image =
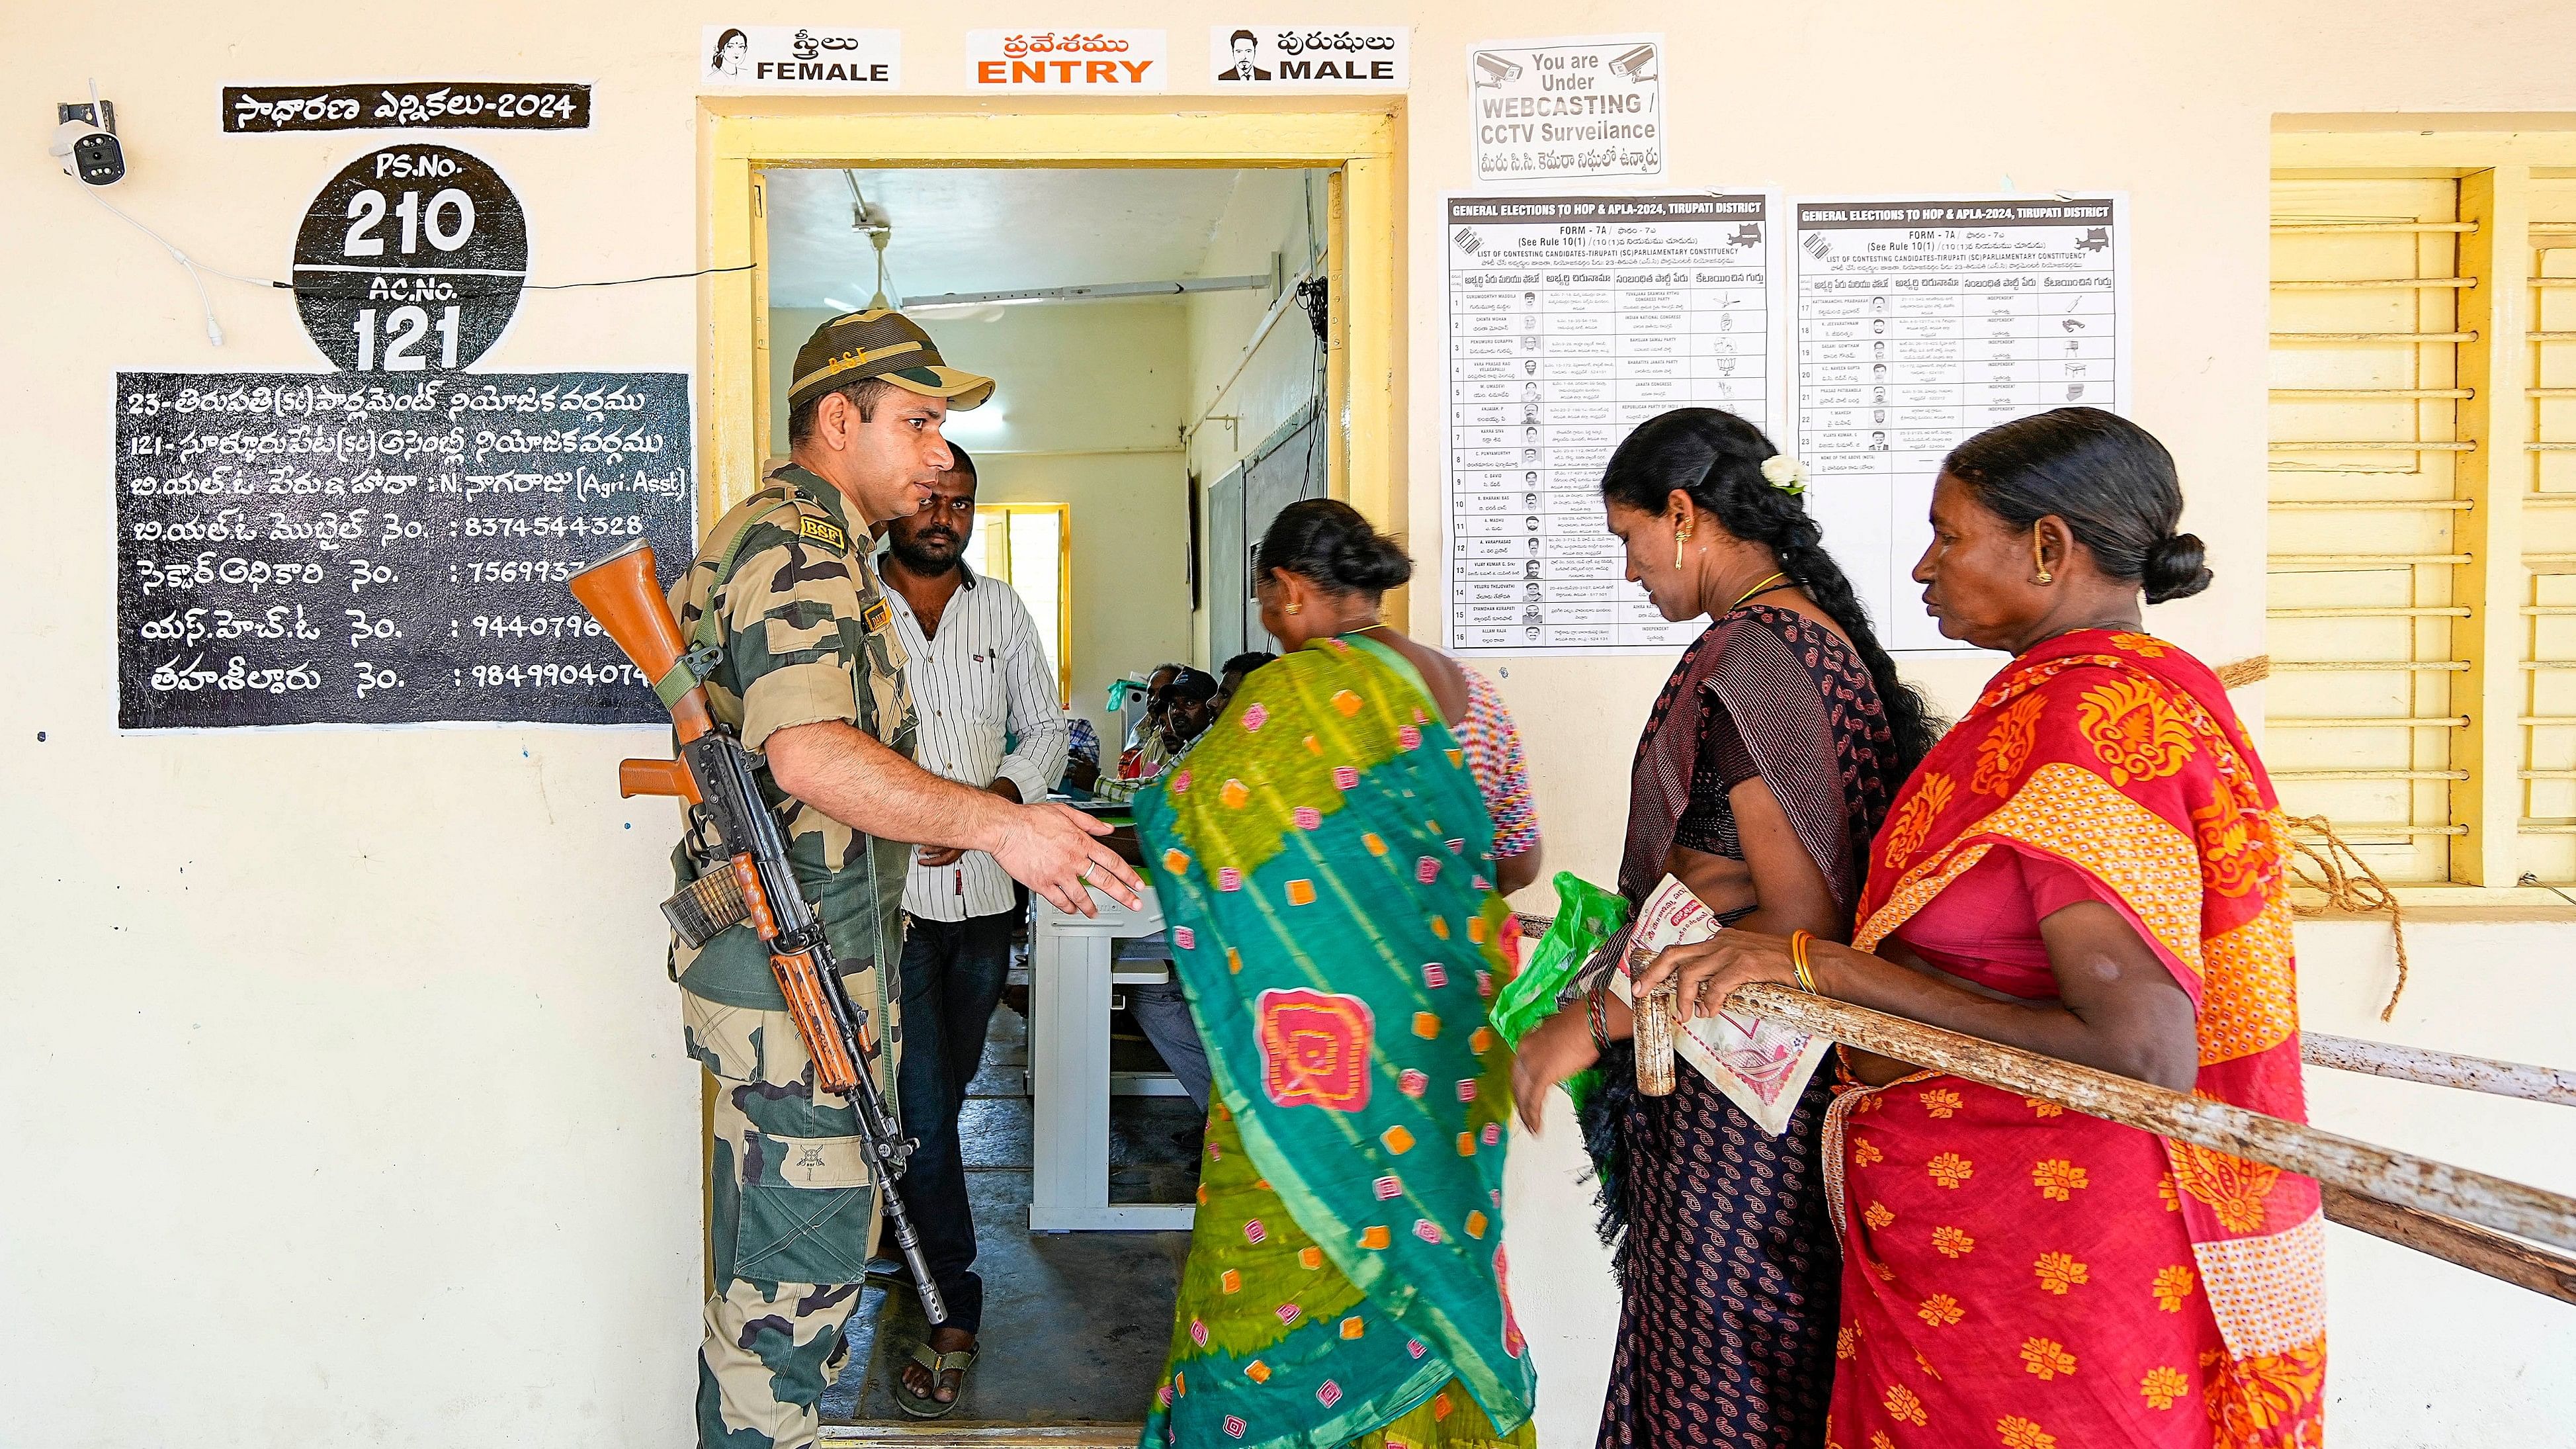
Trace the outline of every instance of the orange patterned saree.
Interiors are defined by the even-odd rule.
[[[1942,1074],[1922,1071],[1883,1088],[1847,1087],[1828,1116],[1826,1158],[1845,1262],[1830,1445],[1843,1449],[2098,1449],[2116,1445],[2310,1446],[2323,1442],[2323,1218],[2314,1180]],[[2215,675],[2176,647],[2142,634],[2090,630],[2052,640],[2013,660],[1906,784],[1874,843],[1855,946],[1895,939],[1953,975],[2024,998],[2054,997],[2036,920],[2073,899],[2099,899],[2121,912],[2195,1002],[2201,1095],[2291,1120],[2305,1121],[2289,906],[2282,879],[2276,795]]]

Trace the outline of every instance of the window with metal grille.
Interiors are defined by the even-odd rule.
[[[2515,434],[2529,460],[2522,562],[2530,575],[2530,593],[2521,607],[2530,624],[2523,633],[2528,692],[2523,717],[2517,862],[2523,871],[2549,883],[2576,881],[2576,175],[2542,173],[2530,180],[2528,247],[2524,261],[2531,291],[2527,409]]]
[[[2576,882],[2576,133],[2332,133],[2276,133],[2272,217],[2269,636],[2266,754],[2292,817],[2324,816],[2392,884],[2510,888],[2519,881]]]
[[[2273,189],[2270,476],[2272,520],[2267,632],[2274,670],[2267,696],[2266,754],[2289,815],[2331,817],[2341,835],[2390,881],[2449,882],[2452,841],[2467,829],[2453,817],[2451,788],[2469,777],[2453,758],[2456,733],[2469,723],[2457,696],[2468,668],[2458,626],[2472,611],[2455,597],[2456,571],[2467,563],[2457,462],[2475,444],[2461,435],[2458,296],[2472,281],[2459,275],[2458,182],[2444,179],[2279,179]]]

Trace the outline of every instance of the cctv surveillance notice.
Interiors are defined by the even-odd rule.
[[[1576,182],[1615,178],[1661,178],[1664,174],[1663,40],[1660,35],[1484,42],[1469,50],[1470,109],[1477,183]]]
[[[1939,466],[1950,448],[1985,428],[2069,404],[2126,412],[2131,377],[2125,195],[1795,201],[1794,279],[1797,416],[1794,450],[1810,467],[1809,508],[1891,649],[1955,648],[1923,612],[1910,572],[1929,540],[1928,507]]]
[[[1608,532],[1599,483],[1613,448],[1638,425],[1675,407],[1722,407],[1768,428],[1778,372],[1771,294],[1772,202],[1763,195],[1701,193],[1635,196],[1453,196],[1445,199],[1442,245],[1447,262],[1448,370],[1445,491],[1448,646],[1465,654],[1669,654],[1703,626],[1663,621],[1637,586],[1626,581],[1622,545]]]

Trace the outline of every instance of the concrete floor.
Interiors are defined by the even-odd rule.
[[[1180,1232],[1031,1234],[1027,1226],[1031,1159],[1031,1109],[1023,1088],[1026,1022],[1007,1006],[997,1013],[961,1122],[985,1296],[980,1359],[948,1424],[1139,1424],[1164,1358],[1188,1235]],[[894,1403],[890,1386],[928,1330],[912,1292],[871,1287],[849,1322],[850,1366],[819,1406],[827,1425],[913,1423]],[[1196,1190],[1196,1114],[1185,1097],[1112,1099],[1111,1196],[1120,1200],[1187,1201]],[[1152,1069],[1150,1046],[1122,1038],[1112,1052],[1120,1070]]]

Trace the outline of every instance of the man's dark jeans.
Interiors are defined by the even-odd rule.
[[[903,1127],[918,1143],[898,1190],[923,1244],[924,1254],[950,1313],[943,1326],[979,1332],[983,1284],[972,1268],[977,1249],[959,1136],[959,1114],[981,1057],[989,1024],[1006,982],[1014,912],[1005,912],[951,923],[910,917],[901,965],[902,1052],[897,1083]]]

